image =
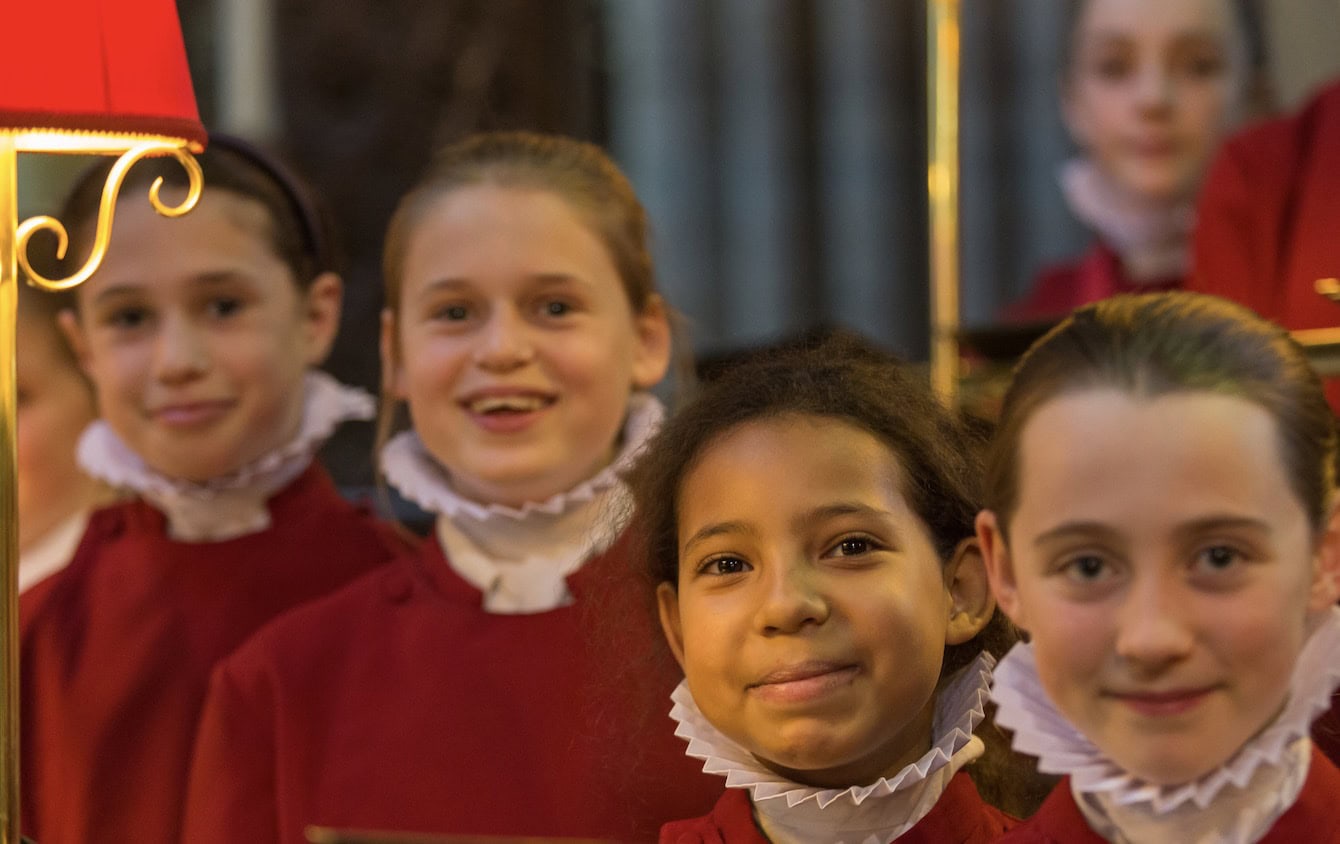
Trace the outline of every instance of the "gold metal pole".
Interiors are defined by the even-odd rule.
[[[960,0],[928,0],[928,91],[928,173],[930,296],[930,366],[932,387],[945,403],[953,405],[957,399],[960,360],[958,343],[960,266],[959,245],[959,126]]]
[[[0,711],[0,844],[20,844],[19,795],[19,652],[17,575],[18,563],[18,533],[16,491],[16,352],[17,284],[16,233],[17,223],[17,148],[12,133],[0,132],[0,555],[0,622],[4,641],[0,648],[0,683],[3,687]]]
[[[19,670],[18,573],[16,338],[18,268],[21,264],[28,281],[50,290],[70,289],[94,274],[107,251],[118,193],[131,165],[150,155],[171,155],[187,170],[188,182],[187,196],[179,205],[169,206],[160,199],[161,177],[152,183],[148,200],[158,213],[172,218],[188,212],[197,202],[203,186],[201,169],[184,140],[137,137],[130,139],[77,135],[70,137],[46,133],[0,131],[0,555],[0,727],[0,844],[20,844],[20,674]],[[17,159],[19,152],[118,155],[104,186],[91,254],[81,268],[65,279],[47,279],[31,266],[27,253],[29,239],[39,230],[53,231],[58,240],[58,257],[64,258],[69,236],[62,223],[48,216],[37,216],[19,224],[17,205]]]

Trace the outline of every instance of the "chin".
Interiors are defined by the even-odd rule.
[[[1171,754],[1163,751],[1167,748],[1152,749],[1150,754],[1125,761],[1113,756],[1116,762],[1132,774],[1147,782],[1160,786],[1178,786],[1197,780],[1214,770],[1230,758],[1232,753],[1223,754],[1223,758],[1206,756],[1203,747],[1196,747],[1193,742],[1186,752]]]

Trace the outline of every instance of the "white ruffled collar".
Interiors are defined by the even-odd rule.
[[[1192,228],[1194,223],[1194,204],[1191,200],[1166,208],[1137,206],[1121,194],[1089,159],[1081,157],[1068,160],[1060,167],[1059,180],[1063,195],[1074,216],[1098,234],[1120,257],[1125,276],[1134,283],[1155,282],[1185,275],[1190,265]]]
[[[528,614],[548,611],[572,603],[565,579],[588,559],[606,550],[620,535],[632,508],[628,492],[621,479],[664,417],[664,408],[653,395],[638,392],[631,397],[620,450],[610,465],[572,489],[543,501],[515,507],[480,503],[465,498],[451,488],[449,473],[428,451],[415,431],[405,431],[391,439],[380,453],[382,470],[388,482],[405,498],[437,516],[436,531],[452,569],[482,591],[484,610],[501,614]]]
[[[1193,782],[1175,786],[1160,786],[1144,782],[1121,768],[1069,723],[1049,699],[1039,680],[1032,645],[1019,642],[997,666],[991,695],[997,706],[995,723],[1014,732],[1013,749],[1038,758],[1038,769],[1044,773],[1068,775],[1078,804],[1088,817],[1100,814],[1116,827],[1111,834],[1125,836],[1148,819],[1176,820],[1185,841],[1248,842],[1256,840],[1295,802],[1305,780],[1311,745],[1308,737],[1312,722],[1330,707],[1332,694],[1340,683],[1340,608],[1332,608],[1309,637],[1293,669],[1288,700],[1279,715],[1225,764]]]
[[[316,452],[341,422],[372,419],[375,414],[375,402],[368,392],[341,384],[325,372],[314,370],[305,375],[303,413],[298,433],[286,444],[227,475],[204,482],[194,482],[168,477],[148,466],[140,456],[129,448],[104,420],[95,421],[82,433],[77,452],[78,463],[86,472],[116,488],[132,491],[161,511],[167,519],[169,535],[176,540],[190,542],[223,541],[262,531],[270,526],[269,499],[308,468]]]
[[[983,719],[994,658],[984,652],[947,682],[938,695],[933,723],[934,745],[926,754],[891,777],[883,777],[870,784],[842,789],[814,787],[787,780],[762,765],[748,750],[723,734],[708,721],[696,704],[685,680],[673,692],[671,717],[679,724],[675,735],[688,741],[687,756],[704,760],[703,772],[725,776],[727,787],[748,789],[755,810],[773,843],[822,842],[829,844],[886,844],[911,828],[931,810],[957,771],[984,752],[984,744],[972,732]]]

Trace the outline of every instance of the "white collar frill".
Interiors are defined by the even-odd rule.
[[[651,394],[637,393],[631,396],[619,454],[606,468],[574,488],[541,501],[516,507],[480,503],[465,498],[452,489],[449,472],[434,458],[414,431],[401,432],[387,443],[380,455],[384,477],[403,497],[437,516],[436,533],[451,567],[483,594],[483,609],[493,614],[532,614],[545,612],[573,603],[565,579],[592,557],[608,549],[620,536],[631,510],[631,498],[622,479],[662,420],[665,409]]]
[[[1120,256],[1125,276],[1134,283],[1157,282],[1184,275],[1189,268],[1191,252],[1191,235],[1194,218],[1193,204],[1189,201],[1165,208],[1137,206],[1119,192],[1092,161],[1082,157],[1067,160],[1060,169],[1059,180],[1064,198],[1075,217],[1090,228]]]
[[[129,448],[104,420],[95,421],[83,432],[76,451],[79,464],[86,472],[116,488],[133,491],[165,514],[169,537],[184,542],[220,542],[259,532],[271,526],[268,500],[306,470],[317,451],[341,422],[370,419],[375,415],[375,402],[368,392],[341,384],[323,371],[308,371],[304,383],[304,406],[298,432],[288,443],[227,475],[204,482],[194,482],[168,477],[148,466],[140,456]]]
[[[1018,643],[998,665],[991,695],[997,705],[996,724],[1013,731],[1013,749],[1037,757],[1040,772],[1067,775],[1077,804],[1096,832],[1113,842],[1176,841],[1192,844],[1249,844],[1260,839],[1297,800],[1306,779],[1312,750],[1309,735],[1312,722],[1330,707],[1332,694],[1340,682],[1340,610],[1332,607],[1309,637],[1293,669],[1288,698],[1280,714],[1221,767],[1192,782],[1169,787],[1147,783],[1121,768],[1075,728],[1054,705],[1040,684],[1032,646]]]
[[[930,812],[958,770],[984,753],[984,743],[972,733],[985,716],[993,658],[984,652],[947,682],[937,697],[933,723],[934,744],[927,753],[892,776],[883,777],[870,784],[842,789],[807,786],[784,778],[763,766],[748,750],[723,734],[704,717],[683,680],[672,694],[671,718],[679,724],[675,735],[688,741],[687,756],[704,760],[703,772],[725,776],[727,787],[748,789],[761,825],[773,844],[886,844],[909,830]]]

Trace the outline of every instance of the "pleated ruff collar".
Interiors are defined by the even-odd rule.
[[[1196,844],[1249,844],[1259,839],[1295,803],[1307,777],[1311,748],[1309,734],[1313,721],[1328,709],[1340,678],[1340,608],[1332,608],[1309,637],[1292,672],[1288,700],[1279,715],[1223,765],[1193,782],[1174,786],[1152,785],[1125,771],[1084,736],[1055,707],[1041,685],[1031,644],[1018,643],[997,666],[991,695],[997,705],[996,724],[1013,731],[1013,749],[1038,758],[1038,769],[1044,773],[1068,775],[1076,802],[1095,831],[1112,841],[1176,840]]]
[[[687,756],[704,760],[703,772],[725,776],[727,787],[749,789],[756,814],[773,844],[812,842],[819,844],[885,844],[915,826],[934,806],[958,770],[984,753],[984,744],[972,732],[984,718],[994,658],[984,652],[945,683],[938,696],[933,722],[933,746],[925,755],[890,777],[883,777],[870,784],[839,789],[807,786],[787,779],[764,767],[749,751],[720,732],[703,716],[684,680],[673,692],[671,717],[679,724],[675,734],[688,742]]]
[[[227,475],[200,483],[168,477],[148,466],[139,455],[130,449],[104,420],[95,421],[83,432],[77,448],[78,463],[87,473],[113,487],[135,493],[165,514],[169,537],[184,542],[210,542],[225,541],[265,530],[271,525],[268,500],[306,470],[317,451],[339,425],[350,420],[370,420],[375,414],[375,401],[366,391],[343,385],[327,374],[313,369],[304,379],[304,407],[298,432],[288,443]]]
[[[483,592],[483,609],[496,614],[529,614],[545,612],[573,603],[565,579],[590,558],[608,549],[620,536],[632,512],[631,497],[622,479],[665,416],[661,403],[651,394],[637,393],[631,397],[618,455],[607,467],[572,489],[521,507],[479,503],[463,497],[452,488],[449,472],[432,456],[414,430],[402,432],[387,442],[380,455],[384,477],[403,497],[436,516],[435,530],[450,565],[460,576]]]
[[[1125,276],[1134,283],[1161,282],[1184,275],[1189,271],[1194,207],[1190,201],[1165,209],[1135,207],[1117,191],[1102,172],[1090,160],[1081,157],[1067,160],[1060,169],[1059,180],[1063,195],[1073,215],[1091,229],[1120,256]]]

